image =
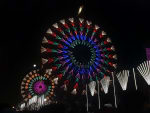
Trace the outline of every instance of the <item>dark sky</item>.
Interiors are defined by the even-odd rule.
[[[2,12],[0,18],[2,19],[1,23],[2,33],[0,40],[0,52],[0,70],[1,74],[0,91],[0,103],[6,103],[13,104],[18,102],[21,96],[20,93],[20,85],[24,75],[32,70],[33,63],[40,64],[40,48],[41,40],[46,30],[52,23],[56,22],[61,19],[71,17],[76,17],[78,8],[82,0],[3,0],[0,4],[1,10]],[[150,26],[150,4],[149,0],[87,0],[84,3],[83,17],[102,27],[107,33],[111,38],[115,46],[118,57],[118,64],[120,69],[131,69],[131,67],[135,67],[146,59],[145,51],[145,47],[150,47],[150,32],[149,34]]]

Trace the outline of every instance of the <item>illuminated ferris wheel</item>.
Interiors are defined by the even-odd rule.
[[[39,70],[34,70],[32,71],[23,78],[21,85],[21,93],[24,100],[25,102],[26,100],[26,102],[34,96],[39,96],[44,95],[44,96],[47,100],[52,99],[50,98],[54,95],[54,91],[55,85],[54,80],[51,79],[49,71],[51,70],[49,70],[43,75],[45,76],[41,76],[39,72]]]
[[[50,68],[53,70],[53,76],[63,80],[64,85],[63,85],[65,88],[71,84],[72,83],[74,84],[72,89],[76,92],[78,88],[79,85],[83,86],[88,83],[99,80],[107,76],[110,76],[116,67],[116,61],[117,57],[115,53],[115,49],[110,38],[107,35],[98,25],[93,25],[91,21],[85,20],[81,18],[71,18],[67,19],[63,19],[52,25],[47,31],[42,41],[42,45],[41,49],[42,59],[43,69]]]

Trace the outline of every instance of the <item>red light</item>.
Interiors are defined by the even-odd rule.
[[[93,32],[96,32],[98,30],[94,29]]]
[[[108,64],[111,66],[113,66],[113,63],[109,62]]]
[[[74,25],[75,27],[74,23],[71,23],[73,27]]]
[[[54,59],[50,58],[49,60],[48,58],[48,63],[50,63],[54,61]]]
[[[107,57],[112,58],[113,58],[113,55],[111,54]]]
[[[91,26],[89,25],[88,25],[86,26],[88,30]]]
[[[108,42],[106,41],[104,41],[104,44],[108,44]]]
[[[111,51],[111,48],[107,48],[108,51]]]
[[[74,86],[74,89],[77,89],[78,85],[78,84],[77,82]]]
[[[106,78],[106,75],[104,73],[104,78]]]
[[[103,35],[101,34],[98,36],[101,38],[103,38]]]
[[[79,23],[80,27],[82,27],[82,25],[83,24]]]
[[[59,43],[58,48],[62,48],[64,47],[60,44]]]
[[[54,33],[51,34],[53,35],[51,36],[56,37],[56,34]]]
[[[60,32],[63,30],[60,28],[56,29]]]
[[[59,79],[61,79],[63,75],[61,74],[59,74],[57,75]]]
[[[46,51],[48,52],[52,52],[51,48],[50,50],[48,47]]]
[[[69,28],[67,24],[63,25],[68,29]]]
[[[52,44],[55,43],[49,40],[48,41],[49,44]]]
[[[58,67],[52,67],[52,69],[54,72],[57,68]]]
[[[69,84],[69,80],[65,80],[64,83],[64,84],[68,85]]]

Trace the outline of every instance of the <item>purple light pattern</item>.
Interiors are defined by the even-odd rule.
[[[42,93],[46,92],[47,88],[45,84],[44,85],[44,81],[37,81],[34,85],[34,91],[38,94],[44,94]]]

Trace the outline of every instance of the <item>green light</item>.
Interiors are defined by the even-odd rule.
[[[102,75],[104,75],[104,73],[102,72],[99,73]]]
[[[108,64],[109,61],[104,61],[105,64]]]
[[[33,83],[35,80],[36,79],[32,79]]]
[[[58,61],[60,59],[56,58],[55,58],[54,62]]]
[[[60,68],[62,64],[56,64],[57,68]]]
[[[89,30],[88,28],[86,31],[86,35],[89,31]]]
[[[104,52],[108,50],[105,48],[101,51],[105,51]]]
[[[104,70],[106,71],[106,68],[104,66],[103,69]]]
[[[36,80],[39,80],[39,77],[36,77]]]
[[[57,50],[53,49],[52,48],[52,52],[59,52]]]
[[[58,43],[56,42],[52,43],[55,45],[58,45]]]
[[[96,80],[97,82],[98,78],[96,75]]]
[[[64,35],[65,35],[64,31],[60,32]]]
[[[31,93],[32,97],[34,94],[35,93]]]
[[[80,81],[79,80],[79,78],[76,78],[76,82]]]
[[[92,35],[93,37],[95,34],[95,32],[93,32]]]
[[[62,40],[61,39],[61,37],[57,36],[56,35],[56,39]]]
[[[93,81],[92,77],[90,77],[90,81]]]
[[[82,27],[80,27],[80,29],[82,32],[84,28]]]
[[[33,78],[30,83],[34,82]]]
[[[85,44],[83,43],[85,42],[81,41],[81,45]]]
[[[77,31],[76,27],[73,27],[74,31]]]
[[[48,89],[51,89],[52,87],[53,86],[49,86]]]
[[[70,33],[70,28],[69,28],[67,29],[65,30]]]
[[[108,55],[105,55],[106,58],[108,58]]]
[[[44,80],[45,80],[45,76],[44,78],[41,79]]]
[[[62,71],[63,77],[65,75],[65,71]]]
[[[77,41],[75,41],[75,45],[77,45]]]
[[[77,43],[80,44],[81,42],[79,39]]]

